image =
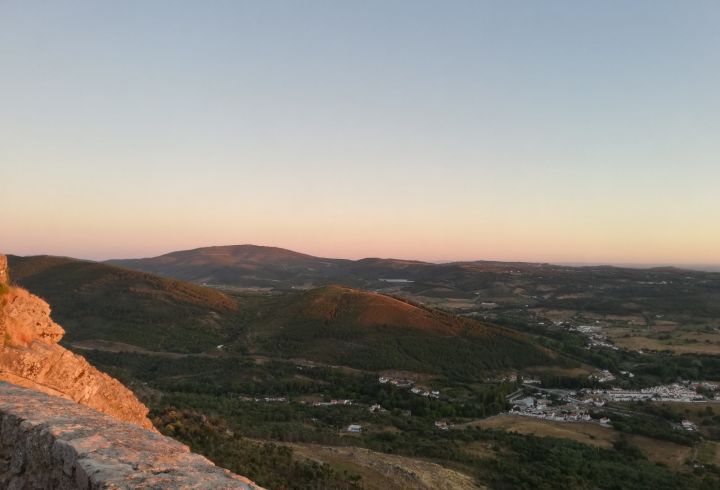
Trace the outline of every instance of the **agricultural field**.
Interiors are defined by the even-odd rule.
[[[390,488],[401,490],[433,490],[439,488],[450,490],[479,490],[487,488],[475,482],[473,478],[461,472],[447,468],[432,462],[400,456],[380,453],[363,448],[324,446],[305,444],[288,444],[298,456],[319,461],[361,476],[364,490],[384,490]]]
[[[652,325],[648,327],[640,327],[614,326],[603,328],[603,330],[616,346],[626,349],[635,350],[669,351],[680,354],[694,353],[699,354],[720,355],[720,330],[714,327],[687,325],[666,325]]]

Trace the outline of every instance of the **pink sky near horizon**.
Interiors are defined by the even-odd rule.
[[[10,174],[9,179],[0,179],[0,193],[9,200],[0,216],[0,251],[22,255],[49,254],[94,259],[145,257],[180,250],[212,245],[244,244],[272,245],[318,256],[350,258],[389,257],[434,261],[473,260],[610,263],[720,264],[720,206],[715,206],[714,181],[700,181],[709,190],[680,197],[633,184],[617,185],[611,193],[588,186],[576,191],[548,192],[544,186],[534,187],[547,179],[534,172],[498,191],[476,191],[465,179],[449,180],[438,173],[436,179],[407,181],[406,177],[386,172],[384,182],[375,182],[361,193],[342,172],[333,176],[305,169],[308,180],[324,179],[322,187],[312,183],[293,186],[293,172],[283,178],[261,172],[224,179],[201,173],[197,178],[125,168],[127,172],[142,175],[142,181],[124,182],[121,167],[98,166],[75,170],[67,160],[45,153],[38,160],[57,162],[53,168],[25,168],[25,177]],[[32,182],[27,193],[24,182]]]
[[[69,224],[64,216],[55,216],[54,220],[23,219],[12,223],[0,218],[3,229],[12,233],[0,236],[0,251],[20,255],[49,254],[96,260],[149,257],[174,251],[210,246],[244,244],[275,246],[317,256],[356,259],[368,257],[398,258],[440,262],[463,260],[491,260],[565,263],[702,264],[719,264],[711,239],[682,235],[674,238],[647,230],[619,238],[615,235],[602,236],[600,229],[561,229],[541,231],[537,226],[506,226],[490,223],[475,227],[446,222],[441,228],[419,223],[404,223],[400,220],[366,223],[351,230],[337,222],[316,223],[300,220],[280,224],[275,220],[242,226],[224,226],[212,220],[189,222],[178,218],[130,223],[114,220],[87,222],[87,215],[77,223]]]
[[[25,0],[0,3],[0,253],[64,255],[92,259],[143,257],[202,246],[251,243],[276,246],[318,256],[354,258],[373,256],[438,261],[469,260],[658,264],[720,264],[720,28],[720,3],[710,1],[558,2],[402,2],[213,2],[41,2]]]

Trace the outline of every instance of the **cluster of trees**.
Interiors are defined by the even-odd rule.
[[[503,457],[486,460],[479,467],[490,471],[492,475],[491,487],[500,490],[548,490],[560,488],[577,488],[584,489],[599,488],[623,490],[672,490],[681,488],[707,490],[718,488],[720,481],[720,473],[717,468],[710,467],[696,474],[686,472],[678,473],[662,465],[652,463],[643,456],[642,452],[622,438],[612,448],[602,449],[564,439],[534,437],[502,432],[495,433],[497,444],[504,448]]]
[[[204,454],[217,464],[230,470],[248,477],[264,487],[276,490],[301,490],[312,488],[327,490],[349,490],[362,488],[360,475],[344,471],[340,472],[328,465],[295,456],[293,450],[289,447],[269,442],[257,442],[244,438],[233,430],[222,420],[192,411],[182,411],[171,408],[160,411],[154,411],[152,415],[154,424],[165,434],[188,444],[194,451]]]
[[[389,329],[351,326],[347,324],[328,325],[310,322],[298,322],[277,336],[267,341],[262,349],[269,354],[286,357],[303,356],[331,363],[341,363],[349,366],[372,370],[399,369],[440,374],[452,379],[469,380],[486,375],[488,371],[539,365],[563,364],[563,359],[552,359],[548,354],[523,338],[499,333],[480,335],[469,332],[465,335],[446,336],[407,329]]]
[[[670,422],[663,418],[656,416],[643,415],[635,413],[631,416],[621,416],[616,413],[603,413],[599,415],[604,415],[612,418],[613,427],[617,430],[625,433],[642,435],[657,439],[673,442],[684,445],[692,446],[700,438],[697,434],[677,429]]]
[[[375,450],[415,457],[430,458],[468,469],[491,488],[505,490],[574,488],[585,489],[604,488],[622,490],[646,489],[650,490],[686,488],[714,490],[720,483],[720,469],[713,466],[698,469],[696,473],[684,472],[678,473],[663,465],[653,463],[646,458],[641,451],[622,438],[611,448],[604,449],[562,439],[475,428],[443,432],[421,429],[368,435],[362,443]],[[481,442],[502,457],[480,457],[465,449],[469,443]]]

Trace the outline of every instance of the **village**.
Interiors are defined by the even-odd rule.
[[[592,410],[604,406],[610,402],[638,402],[645,401],[691,403],[696,402],[720,402],[720,386],[714,383],[685,381],[676,383],[632,390],[625,390],[620,388],[568,390],[545,390],[541,388],[529,387],[532,393],[528,394],[528,384],[525,390],[519,390],[508,396],[508,402],[512,407],[507,414],[564,422],[595,422],[605,426],[611,425],[611,420],[604,416],[593,419]],[[697,430],[692,422],[685,420],[680,424],[682,428],[689,431]]]
[[[550,405],[550,400],[542,396],[540,397],[525,397],[514,401],[513,406],[507,414],[531,417],[555,421],[572,422],[589,422],[593,420],[587,409],[583,408],[576,404]],[[597,421],[602,425],[609,426],[611,420],[605,417]]]
[[[705,396],[697,392],[693,384],[688,382],[688,384],[683,384],[675,383],[668,385],[663,385],[635,390],[625,390],[617,388],[607,389],[582,390],[580,393],[584,400],[599,400],[615,402],[640,401],[683,402],[694,402],[709,401]],[[718,400],[717,394],[712,400]]]
[[[539,379],[511,375],[492,380],[496,382],[522,382],[522,386],[506,398],[510,408],[506,413],[513,416],[522,416],[557,422],[578,422],[595,423],[607,428],[613,425],[606,407],[607,403],[622,402],[720,402],[720,384],[707,382],[686,381],[637,389],[622,389],[617,387],[597,388],[585,388],[577,390],[542,388]],[[378,383],[391,385],[406,390],[417,396],[439,399],[441,395],[440,390],[434,390],[416,385],[414,380],[386,375],[378,377]],[[301,400],[300,404],[311,404],[315,407],[351,407],[355,403],[349,399],[332,399],[312,402]],[[290,398],[283,396],[251,397],[241,396],[240,399],[247,402],[264,403],[288,403]],[[588,377],[602,383],[608,383],[617,377],[607,370],[599,370]],[[341,431],[350,434],[359,434],[363,432],[363,426],[357,422],[344,427]],[[445,431],[452,429],[453,425],[444,420],[438,420],[433,423],[436,430]],[[373,403],[368,408],[369,413],[380,414],[388,411],[379,404]],[[676,428],[691,431],[697,430],[694,424],[684,419]],[[623,370],[618,376],[632,378],[633,374]]]

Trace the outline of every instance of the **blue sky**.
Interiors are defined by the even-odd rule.
[[[718,196],[720,144],[720,4],[716,2],[461,1],[54,2],[0,1],[0,201],[14,213],[0,214],[0,248],[13,254],[50,253],[96,258],[151,255],[179,248],[235,243],[270,244],[328,256],[393,256],[434,260],[487,259],[611,262],[720,262],[720,200]]]

